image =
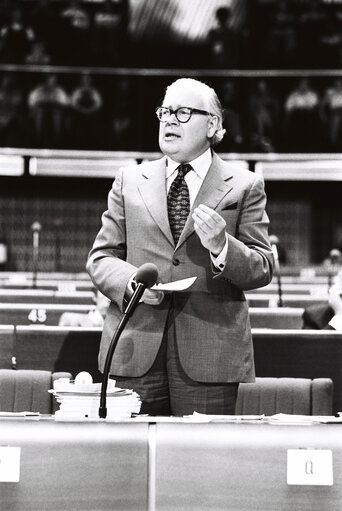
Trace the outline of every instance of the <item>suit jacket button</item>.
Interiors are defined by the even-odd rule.
[[[180,263],[179,259],[175,258],[174,258],[172,262],[173,265],[176,266],[180,264]]]

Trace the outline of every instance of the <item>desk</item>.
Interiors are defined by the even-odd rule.
[[[21,511],[55,511],[70,510],[75,511],[142,510],[146,509],[147,493],[147,451],[148,424],[60,423],[50,420],[17,420],[10,419],[0,421],[0,446],[21,447],[20,483],[0,483],[0,501],[2,510]]]
[[[71,509],[75,511],[129,510],[140,511],[259,511],[340,511],[342,498],[342,425],[315,425],[287,426],[264,424],[242,424],[146,423],[138,422],[134,419],[119,423],[94,422],[84,423],[63,423],[50,420],[35,420],[2,419],[0,423],[0,445],[21,446],[21,474],[19,483],[0,483],[1,499],[4,509],[34,511]],[[289,486],[286,482],[287,448],[332,449],[333,456],[334,486]]]

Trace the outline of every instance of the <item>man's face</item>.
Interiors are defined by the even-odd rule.
[[[215,129],[213,119],[209,116],[196,113],[193,113],[189,121],[181,124],[173,113],[165,123],[160,122],[159,135],[159,145],[162,152],[174,160],[180,163],[189,162],[200,155],[211,146],[207,137],[213,136]],[[176,86],[170,87],[165,96],[161,106],[175,110],[181,107],[186,107],[195,108],[208,111],[208,106],[204,97],[198,91],[194,91],[187,87]]]

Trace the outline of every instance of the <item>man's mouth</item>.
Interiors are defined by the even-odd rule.
[[[166,131],[164,136],[165,140],[173,140],[180,137],[181,136],[176,133],[171,131]]]

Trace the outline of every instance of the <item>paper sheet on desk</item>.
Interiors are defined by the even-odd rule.
[[[182,291],[187,289],[194,283],[197,278],[196,276],[192,277],[175,281],[167,283],[159,283],[150,288],[154,290],[165,291]]]
[[[279,413],[274,415],[266,417],[269,423],[280,424],[297,424],[295,425],[301,424],[306,425],[304,424],[323,423],[342,423],[342,418],[340,417],[329,416],[307,415],[303,415],[289,414]]]
[[[216,415],[204,414],[195,412],[191,415],[185,416],[186,418],[194,420],[196,422],[241,422],[256,421],[260,421],[264,419],[264,414],[258,415]]]
[[[40,415],[39,412],[31,412],[27,411],[19,412],[11,412],[1,411],[0,414],[0,418],[3,417],[25,417],[38,416]]]

